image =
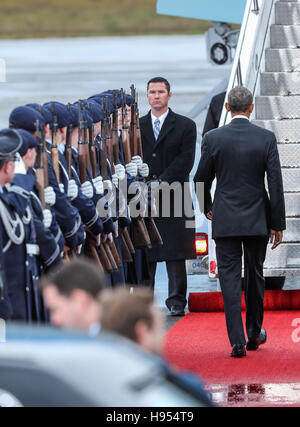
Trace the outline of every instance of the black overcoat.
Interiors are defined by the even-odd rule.
[[[205,200],[204,213],[208,212],[212,208],[213,215],[212,226],[213,238],[240,236],[268,236],[271,229],[280,231],[286,228],[284,195],[281,169],[276,138],[273,132],[254,125],[244,118],[235,118],[230,124],[208,132],[204,137],[201,160],[194,179],[195,182],[205,182]],[[216,176],[217,182],[213,204],[210,193],[212,181]],[[265,185],[265,177],[267,178],[268,194]]]
[[[175,113],[170,109],[156,142],[154,137],[151,116],[151,112],[140,119],[140,124],[142,140],[144,162],[148,164],[150,171],[149,180],[160,180],[169,184],[178,183],[176,194],[179,195],[185,183],[189,183],[190,179],[190,173],[194,163],[197,132],[195,123],[188,118]],[[183,191],[181,200],[182,208],[182,215],[177,217],[174,211],[174,197],[175,192],[171,192],[170,202],[171,206],[169,217],[162,217],[162,195],[159,199],[159,215],[155,220],[163,241],[163,245],[154,247],[148,251],[148,259],[150,262],[179,260],[195,258],[195,249],[194,245],[195,235],[195,230],[194,226],[190,227],[190,221],[194,220],[194,215],[191,216],[191,211],[185,211],[183,204],[184,197],[189,205],[191,205],[191,196],[190,189],[188,184],[185,185],[187,191]]]

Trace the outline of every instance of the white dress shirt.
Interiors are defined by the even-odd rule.
[[[232,116],[232,120],[237,119],[242,119],[240,118],[245,119],[249,121],[249,118],[247,116],[243,115],[237,115],[233,117]]]

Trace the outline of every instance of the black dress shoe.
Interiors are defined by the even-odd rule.
[[[251,340],[250,338],[247,342],[247,347],[246,345],[247,350],[252,351],[253,351],[257,350],[259,346],[267,342],[267,333],[265,329],[261,329],[261,331],[259,337],[255,340]]]
[[[176,306],[171,306],[170,313],[171,316],[184,316],[185,314],[185,312],[183,308]]]
[[[241,344],[234,344],[232,348],[231,357],[241,358],[242,357],[246,356],[245,346]]]

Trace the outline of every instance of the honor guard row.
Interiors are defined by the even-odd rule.
[[[42,105],[30,104],[15,108],[9,116],[9,128],[0,131],[0,202],[1,288],[0,317],[6,320],[33,322],[48,322],[48,317],[38,286],[40,276],[76,256],[90,257],[100,270],[104,271],[112,286],[123,286],[127,283],[136,285],[150,278],[145,250],[155,245],[161,245],[162,241],[151,214],[154,210],[150,194],[145,194],[140,190],[139,183],[148,181],[149,169],[143,158],[136,91],[133,85],[129,96],[123,90],[107,91],[67,105],[54,101]],[[128,205],[132,199],[141,213],[131,218]]]

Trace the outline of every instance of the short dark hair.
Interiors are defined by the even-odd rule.
[[[105,275],[97,268],[93,262],[85,258],[79,258],[63,265],[59,268],[52,271],[46,276],[42,280],[40,285],[42,289],[49,285],[54,284],[57,288],[60,294],[69,297],[75,289],[79,289],[83,290],[89,294],[95,299],[96,299],[102,290],[108,287],[108,284]]]
[[[228,97],[228,103],[232,112],[234,113],[243,112],[247,111],[249,108],[253,103],[253,96],[251,92],[246,88],[242,86],[239,86],[234,88],[229,92]]]
[[[170,93],[171,87],[169,81],[162,77],[153,77],[147,84],[147,92],[149,89],[149,87],[151,83],[164,83],[167,89],[168,93]]]
[[[107,291],[102,293],[100,297],[101,311],[101,317],[100,321],[102,330],[115,333],[125,337],[135,342],[136,341],[135,330],[136,324],[140,321],[144,321],[150,330],[153,325],[153,314],[151,310],[153,306],[153,295],[148,288],[136,288],[132,294],[128,288],[120,288],[113,291]]]

